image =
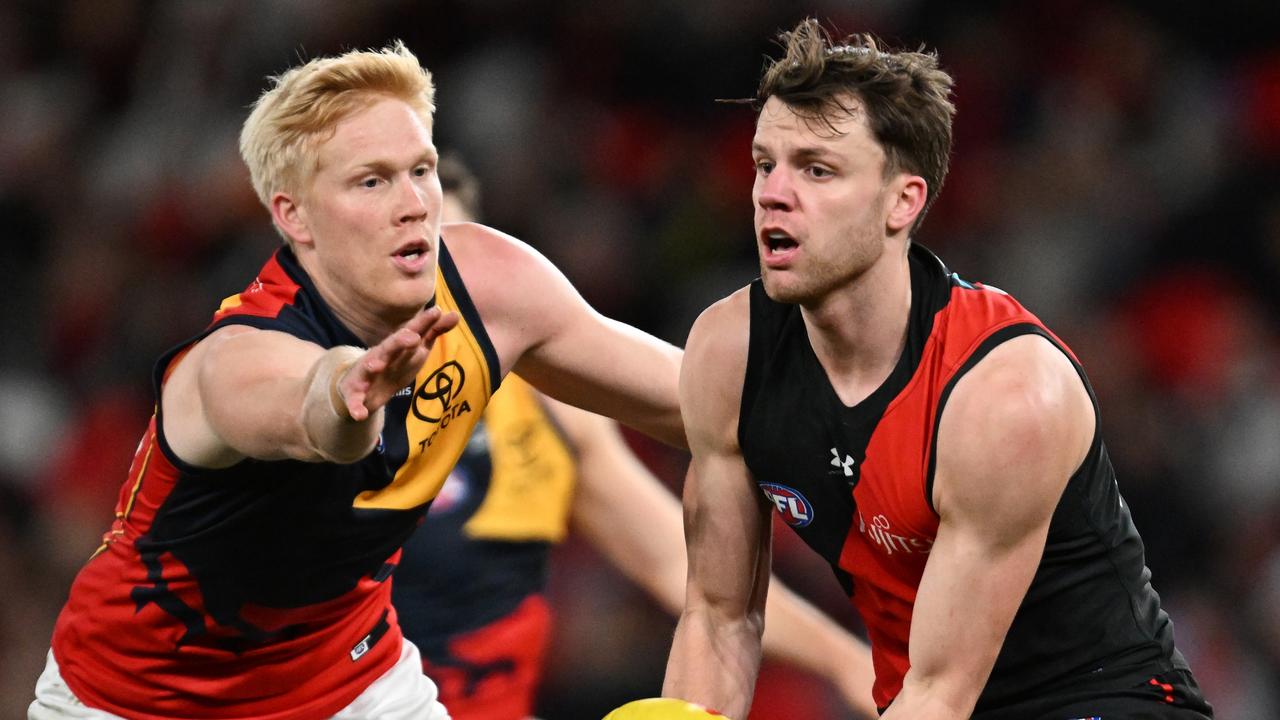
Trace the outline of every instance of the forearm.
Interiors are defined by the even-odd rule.
[[[382,429],[384,414],[381,407],[362,421],[353,420],[338,387],[340,379],[365,352],[355,347],[341,346],[326,351],[314,363],[305,380],[306,388],[300,415],[300,422],[307,445],[320,460],[342,463],[355,462],[373,450]]]
[[[734,620],[714,619],[705,611],[685,611],[677,626],[663,689],[663,696],[681,698],[716,710],[733,720],[745,720],[749,711],[760,664],[762,624],[759,614]]]

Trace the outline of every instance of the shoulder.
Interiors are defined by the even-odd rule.
[[[695,321],[690,331],[686,347],[685,366],[692,370],[699,369],[697,365],[690,365],[691,360],[709,362],[722,369],[726,364],[745,370],[750,334],[750,287],[744,287],[706,308]]]
[[[569,281],[552,263],[533,247],[510,235],[486,226],[473,223],[455,223],[442,226],[442,233],[463,285],[481,317],[504,367],[508,369],[531,347],[538,345],[556,333],[563,324],[580,318],[587,307]]]
[[[735,445],[738,416],[747,364],[750,335],[750,289],[745,287],[707,307],[695,321],[689,335],[681,368],[680,388],[681,404],[692,443],[696,433],[705,437],[710,434],[721,443]]]
[[[970,503],[1003,502],[1016,495],[1043,511],[1046,501],[1050,512],[1065,484],[1087,456],[1095,430],[1095,415],[1091,399],[1078,372],[1064,353],[1040,335],[1023,335],[999,344],[958,381],[940,419],[937,450],[938,461],[934,494],[935,507],[944,518],[948,511]]]
[[[508,273],[526,273],[541,266],[549,269],[550,263],[543,256],[526,243],[512,236],[490,227],[476,223],[465,222],[443,224],[440,230],[450,255],[468,286],[485,284],[491,279],[501,279],[503,283],[520,281],[520,277]]]

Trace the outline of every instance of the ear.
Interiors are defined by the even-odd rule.
[[[891,233],[896,233],[905,229],[909,230],[925,206],[928,195],[928,189],[926,181],[918,175],[901,174],[891,185],[888,199],[888,213],[886,224]]]
[[[271,199],[270,209],[273,221],[281,231],[295,243],[307,245],[313,244],[313,240],[307,220],[305,211],[292,195],[278,191]]]

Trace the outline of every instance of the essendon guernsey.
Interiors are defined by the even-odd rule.
[[[750,289],[750,342],[738,437],[748,466],[763,493],[792,528],[829,563],[868,628],[876,674],[874,699],[886,708],[900,690],[908,666],[908,641],[916,592],[940,522],[931,502],[937,426],[952,388],[963,375],[1001,342],[1025,334],[1041,335],[1069,357],[1087,388],[1088,380],[1072,352],[1014,299],[996,288],[964,282],[922,246],[909,250],[912,302],[904,353],[885,383],[854,408],[842,404],[810,345],[798,306],[771,302],[758,280]],[[1186,670],[1186,662],[1174,647],[1172,626],[1151,586],[1142,544],[1121,497],[1102,437],[1097,428],[1086,460],[1069,481],[1053,515],[1043,558],[1011,627],[974,714],[975,718],[1008,717],[1018,700],[1068,694],[1094,688],[1103,693],[1138,687],[1160,673]]]

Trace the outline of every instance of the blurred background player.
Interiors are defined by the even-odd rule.
[[[552,626],[552,613],[544,593],[552,544],[562,541],[571,527],[673,615],[681,609],[687,568],[679,503],[629,449],[615,422],[545,397],[513,373],[493,396],[463,455],[421,525],[406,543],[393,585],[393,598],[404,633],[422,652],[424,672],[440,686],[441,700],[455,720],[521,720],[532,713]],[[772,584],[765,652],[826,678],[860,717],[875,717],[868,647],[778,583]],[[473,222],[479,217],[480,191],[478,180],[456,156],[445,153],[439,164],[445,222]]]

